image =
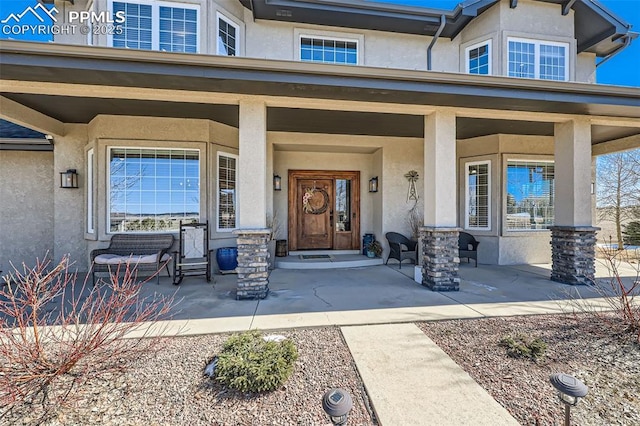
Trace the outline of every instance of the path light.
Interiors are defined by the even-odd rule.
[[[329,389],[323,396],[322,401],[323,408],[329,417],[333,425],[341,426],[346,424],[348,415],[353,405],[351,396],[347,391],[337,388]]]
[[[584,397],[588,392],[587,386],[575,377],[566,374],[558,373],[550,376],[550,383],[559,391],[558,395],[560,399],[565,405],[565,419],[564,426],[570,426],[570,407],[576,405],[580,398]]]

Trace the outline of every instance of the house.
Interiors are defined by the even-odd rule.
[[[552,279],[573,284],[586,283],[594,273],[593,158],[597,155],[640,146],[640,88],[595,85],[596,64],[611,57],[637,38],[630,25],[593,0],[473,0],[447,11],[357,0],[56,0],[55,43],[0,41],[1,118],[53,137],[53,152],[0,150],[2,213],[0,220],[0,269],[50,252],[56,259],[69,252],[80,270],[87,270],[89,250],[105,246],[113,233],[176,231],[179,220],[196,218],[211,222],[210,247],[239,246],[238,297],[264,297],[268,284],[265,254],[268,221],[275,213],[283,226],[277,238],[287,239],[290,249],[360,249],[362,234],[373,233],[381,240],[388,230],[409,234],[408,215],[413,207],[423,212],[423,284],[434,290],[458,290],[457,234],[462,228],[481,241],[479,263],[500,265],[553,261]],[[77,169],[79,189],[60,188],[58,173]],[[281,177],[281,190],[274,190],[273,176]],[[369,192],[369,183],[377,183],[377,191]]]

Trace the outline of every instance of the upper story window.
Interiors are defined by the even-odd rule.
[[[123,2],[112,1],[112,13],[125,12],[125,22],[119,25],[122,29],[121,33],[112,35],[112,47],[122,47],[136,49],[197,53],[198,49],[199,6],[174,3]]]
[[[300,60],[305,61],[319,62],[337,64],[345,64],[358,65],[358,43],[354,40],[323,38],[302,36],[300,44]]]
[[[466,55],[466,70],[468,74],[491,75],[491,41],[486,41],[481,43],[473,45],[465,49]]]
[[[554,224],[554,161],[509,160],[507,164],[506,181],[506,229],[514,231],[541,229],[546,229]]]
[[[115,147],[109,147],[108,183],[108,203],[109,207],[108,224],[109,232],[178,231],[180,220],[200,220],[200,158],[198,150]]]
[[[569,76],[568,67],[568,57],[569,45],[565,43],[509,38],[508,43],[508,76],[513,77],[543,79],[548,80],[567,81]]]
[[[218,32],[217,35],[217,55],[236,56],[238,55],[239,36],[239,27],[229,19],[218,12],[217,17]]]
[[[465,229],[484,230],[491,230],[490,218],[491,214],[490,207],[491,194],[490,179],[490,161],[481,161],[479,162],[471,162],[465,164],[466,176],[466,183],[465,188],[466,192],[465,219]]]

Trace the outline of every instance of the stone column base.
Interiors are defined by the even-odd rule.
[[[420,261],[422,265],[422,285],[426,286],[434,291],[458,291],[460,282],[458,274],[459,263],[458,240],[459,228],[431,227],[422,227],[420,232],[422,243],[422,252]]]
[[[601,228],[585,226],[576,227],[572,226],[555,226],[551,228],[552,264],[551,280],[562,283],[576,285],[593,284],[595,276],[595,256],[596,232]]]
[[[237,235],[238,252],[237,281],[237,288],[236,299],[262,299],[266,297],[269,291],[268,284],[268,248],[267,246],[270,234],[270,229],[239,229],[233,232]]]

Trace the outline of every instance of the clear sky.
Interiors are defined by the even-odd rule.
[[[628,47],[598,68],[597,73],[597,83],[610,84],[640,87],[640,37]],[[633,26],[632,30],[640,33],[640,0],[599,0],[603,5],[611,11]],[[375,0],[383,2],[452,10],[461,1],[451,0]],[[36,5],[38,0],[0,0],[0,21],[4,19],[11,13],[20,13],[27,7]],[[35,36],[30,34],[22,36],[10,36],[0,33],[0,38],[8,38],[40,40],[47,40],[51,37]],[[33,18],[26,23],[37,24],[39,23]]]

